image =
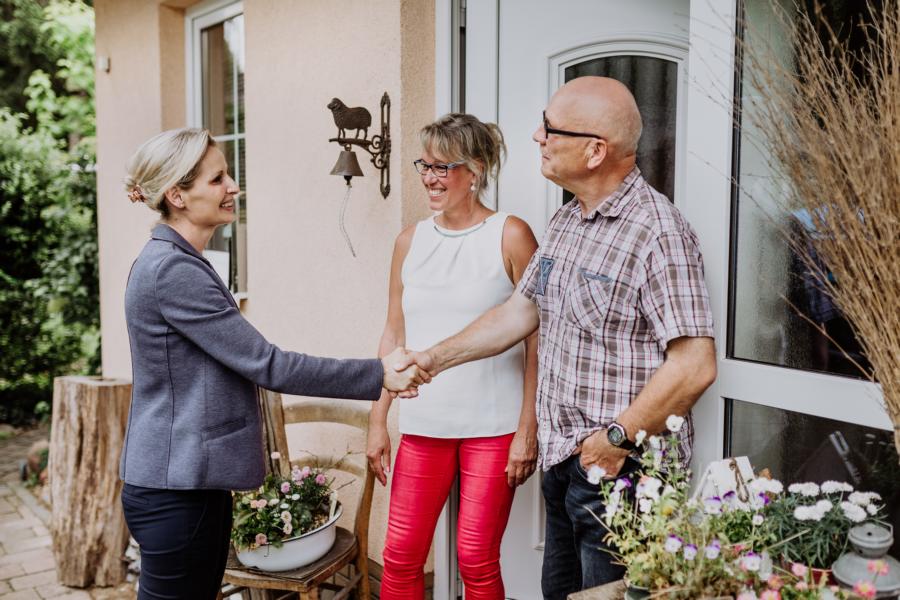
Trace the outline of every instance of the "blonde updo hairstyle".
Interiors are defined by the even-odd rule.
[[[165,131],[154,136],[142,144],[129,160],[126,167],[127,173],[124,183],[129,198],[134,202],[141,201],[164,217],[168,217],[170,212],[165,200],[165,192],[175,186],[185,191],[191,188],[199,173],[199,165],[209,148],[217,145],[208,130],[195,128],[183,128]]]
[[[463,162],[477,177],[474,194],[479,199],[490,181],[498,176],[502,160],[506,154],[506,147],[502,133],[496,124],[482,122],[473,115],[462,113],[449,113],[423,128],[420,132],[420,138],[423,148],[430,153],[438,155],[449,162]]]

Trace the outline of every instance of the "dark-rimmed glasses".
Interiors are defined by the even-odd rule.
[[[430,170],[435,177],[442,178],[447,176],[449,170],[456,168],[464,164],[463,162],[455,162],[444,164],[430,164],[421,159],[416,159],[413,163],[417,171],[421,175],[425,175]]]
[[[547,120],[545,111],[542,111],[542,126],[545,133],[545,138],[552,134],[574,137],[584,137],[597,139],[601,140],[606,139],[601,136],[593,133],[577,132],[553,128],[549,124],[548,120]]]

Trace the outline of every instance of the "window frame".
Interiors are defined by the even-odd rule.
[[[244,0],[207,0],[189,8],[185,13],[186,107],[186,122],[188,127],[203,127],[203,97],[202,30],[226,21],[244,13]],[[217,142],[232,142],[238,140],[246,144],[246,130],[245,132],[213,136]],[[248,298],[249,286],[249,277],[246,290],[240,291],[233,288],[229,277],[226,283],[237,301]],[[238,182],[242,189],[239,197],[240,209],[244,211],[244,202],[245,196],[244,181]],[[236,174],[240,172],[240,164],[230,164],[230,170]],[[229,251],[229,262],[241,260],[233,258]],[[247,263],[247,257],[242,258]]]

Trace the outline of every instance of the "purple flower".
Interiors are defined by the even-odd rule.
[[[686,560],[691,561],[696,557],[697,553],[697,546],[693,544],[686,544],[683,549],[683,555]]]
[[[266,535],[262,533],[258,533],[255,538],[255,542],[257,546],[261,546],[267,544],[267,537]]]
[[[326,476],[322,473],[320,473],[316,476],[315,480],[318,485],[325,485],[327,481]]]
[[[290,482],[285,481],[281,484],[280,488],[282,493],[286,494],[290,491],[291,487],[291,486]]]
[[[706,546],[705,551],[705,555],[708,560],[715,560],[719,555],[721,550],[721,546],[718,540],[713,540],[710,544]]]
[[[753,552],[749,552],[740,558],[740,566],[743,570],[755,572],[759,571],[761,564],[761,556]]]

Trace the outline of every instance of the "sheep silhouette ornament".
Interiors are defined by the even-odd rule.
[[[355,130],[354,138],[358,138],[366,139],[368,135],[368,129],[371,125],[372,119],[371,114],[365,107],[347,107],[339,98],[333,98],[331,102],[326,107],[331,110],[335,124],[338,128],[338,138],[347,138],[346,130]],[[359,135],[362,130],[362,136]]]

